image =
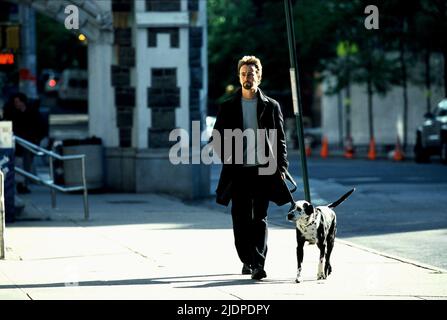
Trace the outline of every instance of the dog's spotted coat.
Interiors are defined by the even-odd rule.
[[[318,227],[322,225],[324,232],[324,234],[328,234],[332,221],[336,218],[334,212],[326,207],[317,207],[309,216],[301,215],[296,221],[296,228],[300,231],[302,235],[309,244],[316,244],[318,240],[317,231]]]
[[[317,279],[326,279],[332,270],[330,262],[330,256],[335,242],[336,226],[336,215],[333,209],[346,199],[355,189],[352,189],[344,195],[338,200],[326,206],[319,206],[315,208],[309,202],[302,200],[294,202],[289,210],[288,217],[289,220],[295,221],[297,236],[297,254],[298,268],[296,282],[300,283],[301,266],[303,259],[304,252],[303,247],[306,240],[311,244],[316,244],[320,250],[320,256],[318,268]]]

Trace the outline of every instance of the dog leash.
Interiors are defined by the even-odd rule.
[[[288,190],[292,193],[296,191],[297,189],[297,184],[293,178],[288,171],[287,169],[285,172],[285,175],[286,179],[290,181],[293,186],[293,188]]]

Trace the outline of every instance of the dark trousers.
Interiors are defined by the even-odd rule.
[[[254,268],[264,268],[267,251],[267,238],[268,234],[267,213],[269,202],[266,192],[269,181],[269,176],[258,176],[258,167],[242,167],[237,169],[233,182],[232,201],[232,206],[231,210],[233,223],[233,228],[236,250],[241,261],[246,264],[250,265]]]

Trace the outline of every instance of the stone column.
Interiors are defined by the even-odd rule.
[[[170,147],[176,142],[168,140],[172,129],[181,128],[191,133],[191,121],[204,119],[206,104],[206,84],[204,80],[206,67],[206,44],[203,33],[206,28],[206,2],[182,0],[168,2],[152,1],[135,2],[136,52],[136,66],[135,70],[137,103],[136,108],[138,121],[135,123],[137,144],[135,167],[135,183],[137,192],[166,192],[188,199],[209,195],[209,167],[198,164],[189,164],[173,165],[168,157]]]
[[[102,139],[104,146],[109,147],[117,146],[119,142],[118,137],[118,130],[116,122],[116,110],[114,107],[114,100],[113,89],[111,81],[112,75],[111,71],[112,59],[112,45],[103,39],[96,41],[91,41],[88,46],[89,102],[89,135],[99,137]]]

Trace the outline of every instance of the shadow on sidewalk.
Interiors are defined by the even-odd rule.
[[[196,275],[184,276],[164,277],[158,278],[136,279],[110,280],[98,280],[74,282],[59,282],[53,283],[31,284],[5,285],[0,285],[0,289],[14,289],[21,288],[25,289],[48,288],[73,287],[118,286],[143,285],[161,285],[174,284],[179,285],[174,288],[204,288],[228,286],[248,285],[257,284],[269,284],[292,283],[292,279],[286,280],[267,280],[259,281],[248,278],[238,279],[216,279],[216,277],[241,276],[238,274],[213,274],[209,275]],[[186,284],[188,283],[201,283],[196,285],[181,286],[181,284]],[[204,278],[212,278],[210,279],[202,279]]]

